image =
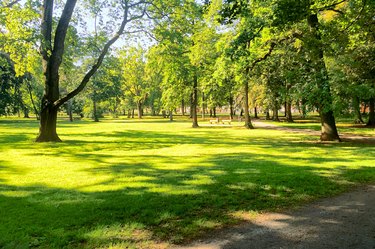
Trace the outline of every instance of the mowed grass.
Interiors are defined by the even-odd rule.
[[[375,182],[375,150],[372,144],[344,143],[318,143],[318,137],[297,133],[266,129],[246,130],[236,124],[229,126],[205,126],[194,130],[187,121],[170,122],[160,119],[140,120],[105,120],[99,123],[87,121],[68,122],[60,120],[57,131],[64,143],[33,143],[39,127],[36,121],[16,119],[0,119],[0,248],[164,248],[170,244],[186,242],[202,235],[208,231],[240,222],[260,212],[294,207],[315,199],[336,194],[358,185]]]

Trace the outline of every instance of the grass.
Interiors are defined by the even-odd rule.
[[[347,119],[344,122],[342,121],[337,122],[337,128],[339,132],[339,134],[344,133],[350,134],[351,135],[370,136],[375,137],[375,129],[372,127],[366,127],[365,124],[353,124],[351,120]],[[316,117],[312,119],[295,119],[293,123],[289,123],[285,121],[278,122],[272,121],[267,121],[265,122],[270,123],[278,126],[291,128],[302,129],[308,129],[317,131],[321,131],[321,127],[320,120]]]
[[[159,119],[133,120],[105,120],[99,123],[85,121],[69,122],[59,121],[58,132],[64,143],[34,143],[38,125],[36,121],[16,119],[0,119],[0,248],[162,248],[171,243],[182,243],[198,237],[208,231],[240,222],[256,213],[294,207],[318,198],[334,195],[360,184],[375,182],[375,152],[373,145],[352,143],[320,144],[317,137],[304,134],[262,129],[246,130],[239,126],[207,126],[196,129],[190,128],[191,124],[185,121],[171,122]]]

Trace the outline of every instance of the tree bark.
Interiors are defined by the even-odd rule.
[[[202,119],[205,119],[205,96],[203,92],[202,93]]]
[[[181,111],[183,117],[185,114],[185,103],[183,99],[181,101]]]
[[[375,126],[375,99],[374,97],[370,99],[369,104],[369,118],[367,123],[366,126]]]
[[[259,118],[258,115],[257,107],[254,107],[254,118],[257,119]]]
[[[270,114],[269,109],[267,109],[266,114],[266,120],[270,120]]]
[[[312,57],[315,61],[315,67],[317,74],[317,79],[318,89],[320,89],[319,103],[319,107],[321,120],[321,132],[320,141],[341,141],[338,134],[333,111],[332,106],[332,96],[331,94],[329,80],[325,62],[324,59],[324,54],[322,49],[320,33],[319,32],[319,21],[316,13],[308,16],[308,23],[312,37],[310,50],[312,54]]]
[[[173,119],[173,110],[169,110],[169,121],[171,121],[172,123]]]
[[[235,114],[234,113],[234,109],[233,104],[234,100],[232,95],[231,93],[229,98],[230,110],[230,118],[233,120]]]
[[[73,117],[72,106],[72,102],[70,99],[67,103],[67,110],[69,118],[69,121],[72,122],[73,122]]]
[[[93,116],[94,122],[99,122],[99,120],[97,110],[97,104],[96,100],[93,100]]]
[[[45,106],[41,112],[40,117],[40,123],[39,134],[36,140],[36,142],[61,142],[61,140],[58,136],[56,131],[57,117],[57,108],[55,107],[51,104]]]
[[[286,121],[290,123],[294,122],[292,115],[292,105],[290,101],[286,101]]]
[[[360,109],[360,101],[358,96],[354,96],[356,97],[353,97],[353,109],[355,116],[355,118],[354,123],[357,124],[364,124],[364,122],[362,118],[362,115]]]
[[[251,122],[249,111],[249,102],[248,93],[249,91],[248,82],[246,79],[244,86],[244,95],[245,101],[244,105],[245,119],[245,128],[250,129],[254,129],[254,128]]]
[[[192,127],[195,128],[199,127],[198,122],[197,115],[197,111],[198,93],[198,89],[197,91],[198,84],[198,80],[196,75],[194,75],[193,89],[191,105],[192,111],[191,109],[192,121]]]
[[[142,107],[142,103],[141,102],[137,102],[137,106],[138,116],[139,119],[142,119],[143,110]]]
[[[275,121],[279,122],[280,121],[279,119],[278,112],[278,108],[277,104],[274,104],[273,109],[273,115],[272,120]]]

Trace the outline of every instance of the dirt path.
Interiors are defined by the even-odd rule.
[[[208,238],[187,246],[181,247],[172,247],[175,249],[232,249],[273,248],[278,249],[282,248],[295,249],[309,248],[324,249],[326,248],[375,249],[375,185],[364,187],[352,192],[343,194],[337,197],[324,199],[311,204],[296,211],[291,211],[279,213],[268,213],[262,214],[245,224],[236,227],[224,229],[213,234]]]

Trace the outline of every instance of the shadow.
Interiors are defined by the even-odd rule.
[[[281,136],[275,139],[265,136],[252,136],[250,132],[245,136],[233,136],[228,129],[219,132],[202,129],[177,132],[129,130],[122,131],[63,134],[67,142],[39,144],[30,143],[4,135],[2,148],[5,152],[12,146],[16,147],[18,155],[38,159],[46,156],[50,160],[54,159],[66,167],[71,163],[82,163],[68,174],[63,167],[53,175],[44,173],[49,171],[40,167],[39,172],[25,176],[30,168],[12,165],[12,159],[0,161],[0,248],[95,248],[117,246],[121,248],[132,247],[152,248],[158,242],[185,243],[221,227],[240,223],[244,220],[234,214],[241,212],[260,212],[277,210],[303,204],[324,196],[331,196],[346,190],[356,183],[375,181],[375,169],[371,164],[375,151],[370,147],[354,144],[312,144],[296,135]],[[38,176],[49,178],[49,184],[31,181],[26,178]],[[190,153],[184,151],[190,144],[201,149]],[[241,152],[235,153],[227,152],[229,148],[239,148]],[[205,154],[210,148],[221,151],[214,154]],[[302,154],[294,154],[305,150],[310,154],[304,158]],[[341,158],[339,153],[349,153],[350,157]],[[354,170],[346,165],[358,162]],[[324,163],[334,163],[334,167],[324,167]],[[66,185],[55,185],[53,181],[66,183]],[[49,167],[59,167],[49,163]],[[259,149],[267,149],[264,153]]]
[[[371,249],[375,247],[374,233],[375,229],[375,217],[370,215],[375,202],[375,187],[371,187],[366,189],[362,189],[358,192],[348,193],[332,199],[320,201],[294,212],[274,213],[256,218],[249,224],[235,228],[215,235],[221,241],[208,240],[206,244],[222,242],[221,249],[276,248],[358,248]]]

